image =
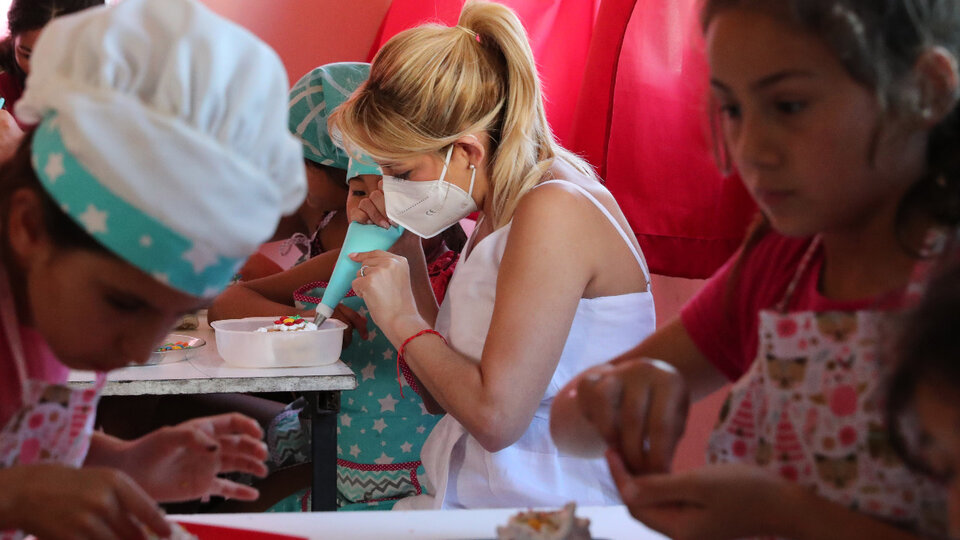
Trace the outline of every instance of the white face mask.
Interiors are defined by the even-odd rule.
[[[453,146],[451,146],[446,155],[444,166],[440,178],[433,181],[414,181],[401,179],[386,175],[382,177],[386,210],[388,219],[423,238],[432,238],[478,209],[472,195],[476,171],[475,167],[471,164],[471,179],[468,193],[455,185],[444,180],[450,162]]]

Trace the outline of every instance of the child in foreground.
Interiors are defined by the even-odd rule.
[[[213,496],[256,499],[257,491],[218,476],[225,471],[265,475],[263,434],[254,420],[235,414],[196,419],[127,442],[92,431],[94,411],[107,371],[145,360],[180,315],[203,306],[227,284],[236,270],[274,230],[281,215],[295,211],[305,196],[301,148],[286,130],[286,76],[277,55],[255,37],[190,0],[128,0],[116,6],[56,19],[37,42],[27,89],[17,106],[17,115],[39,125],[25,137],[13,158],[0,168],[0,382],[0,538],[18,538],[27,532],[43,538],[143,538],[143,526],[164,537],[172,531],[155,503]],[[95,386],[85,389],[66,386],[67,368],[98,371]]]
[[[562,390],[551,412],[553,439],[565,450],[595,456],[608,446],[608,460],[621,496],[636,518],[674,538],[735,538],[764,535],[798,538],[911,538],[915,534],[941,535],[945,527],[944,490],[906,468],[889,447],[883,410],[886,394],[882,374],[887,320],[910,304],[940,246],[960,221],[960,168],[957,161],[960,4],[952,0],[866,0],[794,1],[708,0],[704,5],[703,18],[713,97],[722,130],[723,143],[764,217],[738,254],[716,273],[675,319],[630,352],[604,366],[587,371]],[[669,475],[674,448],[686,425],[687,404],[720,388],[730,380],[735,382],[707,448],[708,468]]]

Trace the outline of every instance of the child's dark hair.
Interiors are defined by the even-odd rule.
[[[13,0],[7,13],[8,25],[8,36],[0,42],[0,70],[13,74],[18,80],[22,88],[25,78],[25,74],[16,62],[14,41],[16,37],[26,32],[41,29],[55,17],[77,12],[87,8],[104,4],[104,0]]]
[[[25,135],[14,156],[0,166],[0,216],[9,216],[9,206],[12,195],[23,188],[34,191],[40,199],[44,225],[46,232],[55,246],[61,249],[78,249],[107,254],[111,253],[92,237],[78,224],[62,211],[57,203],[42,186],[31,164],[31,146],[33,131]],[[8,237],[3,233],[0,237],[0,244],[4,258],[9,255]],[[7,224],[3,222],[0,226],[0,232]]]
[[[960,262],[953,261],[931,281],[925,294],[919,304],[904,317],[899,327],[897,344],[894,348],[896,364],[889,378],[886,415],[893,447],[911,467],[929,474],[935,474],[915,452],[914,444],[908,442],[909,437],[901,430],[901,420],[914,401],[919,384],[931,384],[935,389],[953,390],[960,397],[960,346],[956,340],[960,326]]]
[[[316,162],[310,159],[304,158],[304,162],[308,168],[310,168],[324,172],[331,182],[337,186],[342,187],[344,191],[348,190],[348,185],[346,177],[347,171],[344,169],[328,165],[324,165]]]
[[[874,92],[883,110],[892,119],[905,120],[922,118],[924,105],[911,77],[920,54],[932,47],[941,47],[956,59],[960,56],[960,3],[956,0],[703,0],[701,23],[704,31],[719,13],[730,8],[745,8],[764,13],[822,39],[855,81]],[[926,175],[915,184],[901,202],[897,218],[897,235],[905,251],[919,258],[921,247],[909,245],[904,235],[907,218],[919,214],[928,216],[940,224],[952,227],[960,222],[960,111],[955,107],[931,132],[929,138]],[[772,228],[762,215],[748,233],[739,260]],[[735,280],[740,272],[738,263],[732,276]]]

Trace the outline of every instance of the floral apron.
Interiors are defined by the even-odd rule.
[[[946,528],[946,499],[944,490],[922,476],[909,471],[890,446],[884,418],[883,366],[878,356],[883,340],[884,312],[873,310],[815,312],[787,310],[788,304],[819,243],[819,238],[813,240],[777,309],[760,311],[758,354],[749,370],[734,384],[708,444],[709,463],[753,463],[807,487],[823,497],[874,517],[929,534],[944,535]],[[918,263],[902,301],[916,295],[930,264]]]
[[[5,270],[0,265],[0,317],[21,386],[23,406],[0,431],[0,468],[43,463],[55,463],[72,467],[80,467],[84,461],[90,442],[99,394],[105,382],[105,374],[98,374],[94,386],[87,389],[72,389],[66,386],[28,378],[25,354],[20,340],[19,327]],[[24,536],[18,531],[0,531],[0,540],[18,539]]]

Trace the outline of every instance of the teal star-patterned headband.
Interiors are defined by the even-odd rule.
[[[350,158],[346,178],[349,182],[349,180],[361,175],[374,175],[381,176],[382,172],[379,166],[374,163],[368,156],[362,156],[360,159]]]
[[[159,281],[179,290],[198,297],[212,297],[220,292],[243,263],[244,258],[231,258],[219,254],[213,249],[183,236],[107,189],[65,147],[55,115],[50,115],[35,130],[32,143],[32,161],[33,167],[46,191],[60,204],[62,210],[96,240],[122,259],[147,273]]]

